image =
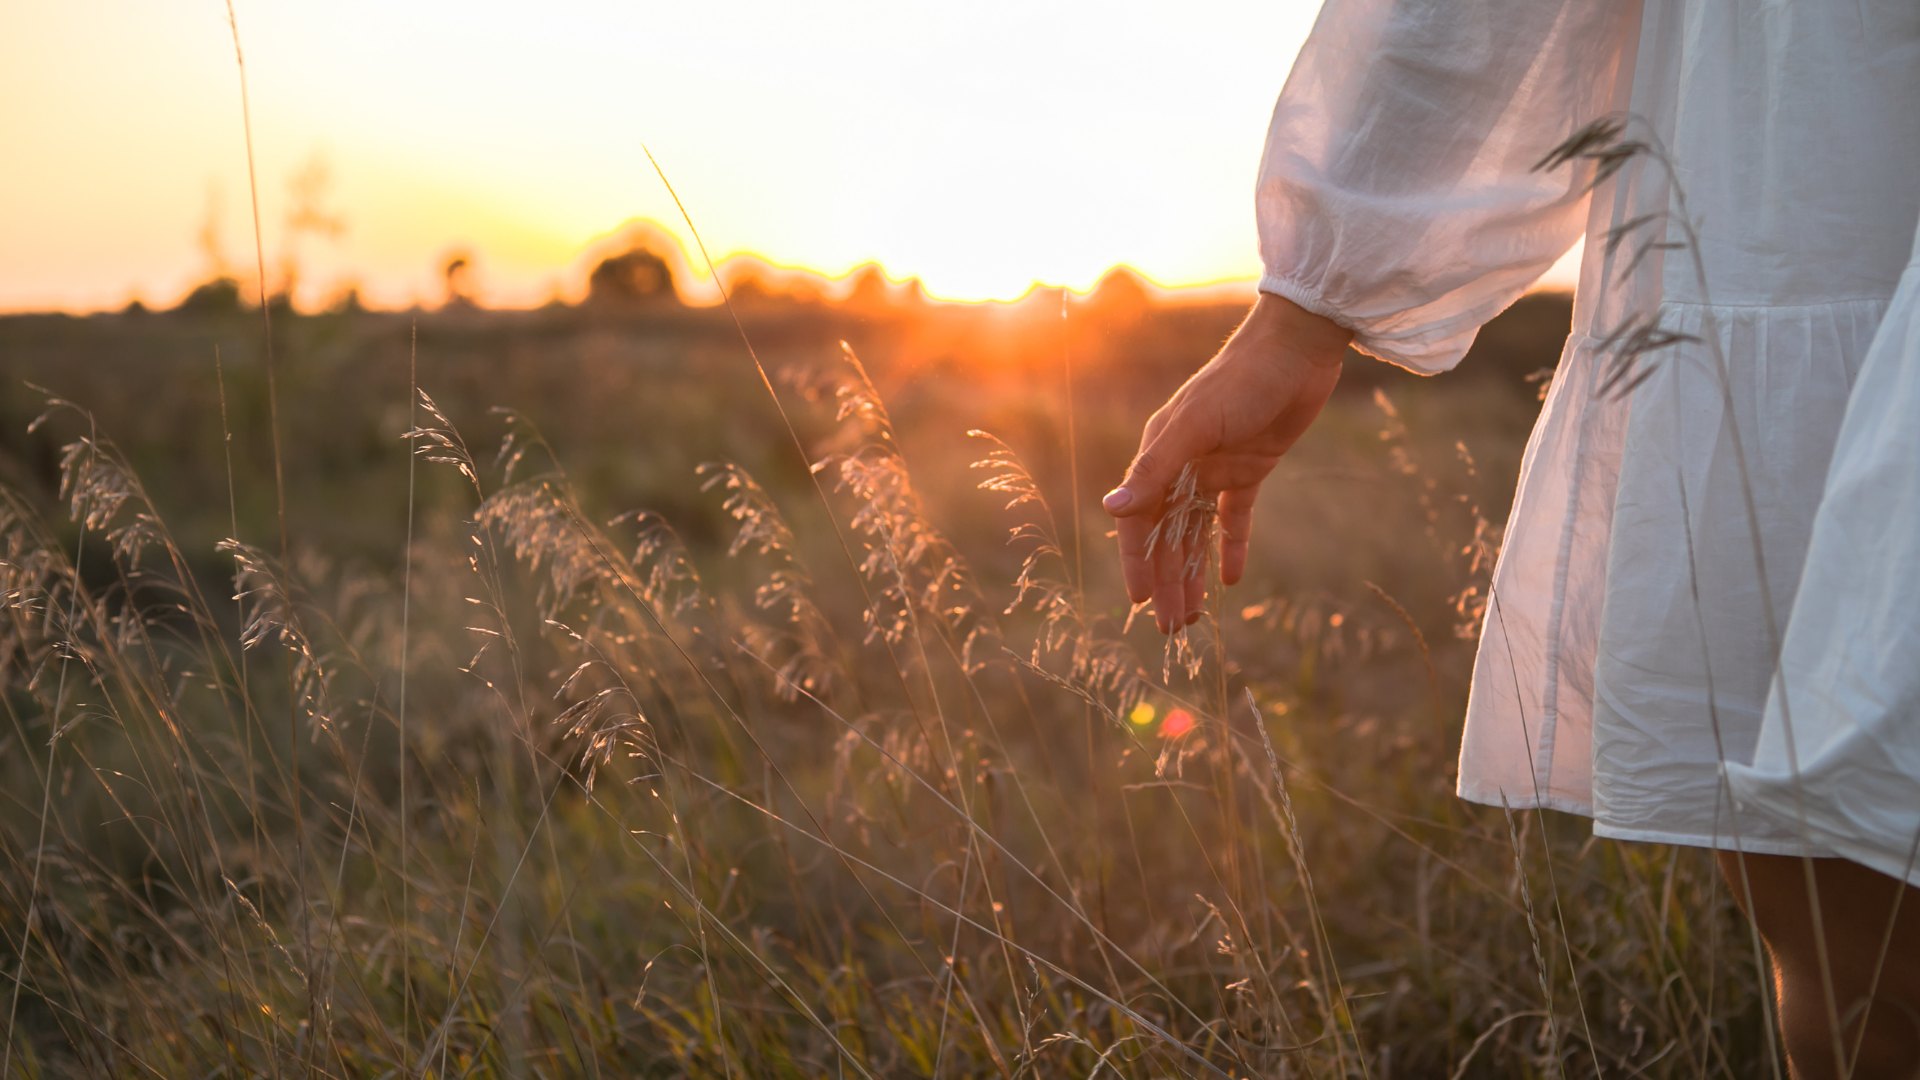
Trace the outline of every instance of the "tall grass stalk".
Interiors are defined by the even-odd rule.
[[[264,262],[264,237],[261,220],[247,72],[241,37],[232,0],[225,0],[230,32],[234,48],[242,114],[242,132],[246,155],[256,264],[256,296],[262,320],[262,341],[265,363],[270,442],[280,560],[286,562],[290,552],[279,406],[278,375],[275,359],[271,304]],[[305,830],[298,712],[291,703],[297,695],[289,688],[288,749],[292,775],[295,863],[299,875],[305,875]],[[295,904],[299,915],[301,950],[310,961],[313,947],[306,884],[303,876],[296,878]],[[317,988],[309,977],[307,992],[307,1016],[317,1028],[325,1022],[319,1007]],[[318,1038],[308,1041],[310,1048],[318,1043]],[[311,1055],[305,1060],[311,1068]]]
[[[408,873],[409,849],[408,749],[410,745],[407,700],[410,659],[412,594],[418,455],[407,454],[406,519],[401,557],[401,622],[398,663],[395,760],[397,796],[398,842],[397,862],[400,868],[400,906],[401,970],[408,973],[402,984],[401,1042],[411,1045],[413,1028],[412,955],[412,896]],[[409,327],[407,425],[408,432],[418,429],[419,382],[418,377],[418,322]]]

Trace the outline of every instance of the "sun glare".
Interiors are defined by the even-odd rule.
[[[466,255],[477,300],[527,306],[581,288],[595,241],[630,220],[653,219],[689,246],[691,238],[647,162],[642,143],[659,155],[714,254],[755,252],[765,261],[838,279],[871,262],[945,300],[1016,299],[1041,282],[1085,291],[1121,262],[1173,287],[1255,274],[1250,190],[1269,108],[1312,7],[1219,0],[1174,8],[1137,2],[1086,9],[999,1],[945,11],[853,0],[794,7],[766,1],[667,6],[572,0],[539,13],[499,3],[235,0],[250,84],[263,243],[269,268],[297,267],[297,301],[313,305],[349,287],[377,306],[435,302],[450,255]],[[29,106],[0,110],[0,138],[11,150],[0,214],[0,309],[114,307],[134,296],[165,305],[215,274],[250,277],[254,239],[233,46],[220,3],[185,8],[159,0],[77,0],[57,5],[13,5],[0,15],[0,96]],[[325,234],[298,225],[305,211],[321,211],[340,226]]]

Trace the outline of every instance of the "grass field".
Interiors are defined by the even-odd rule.
[[[1039,295],[1014,306],[742,300],[739,330],[723,310],[663,304],[489,312],[274,314],[271,376],[257,309],[0,318],[0,687],[0,995],[8,999],[4,1075],[1079,1076],[1757,1076],[1769,1062],[1754,946],[1702,852],[1593,841],[1579,819],[1468,806],[1450,793],[1476,620],[1539,386],[1568,324],[1564,298],[1532,297],[1491,325],[1457,374],[1424,381],[1358,358],[1325,417],[1267,484],[1249,572],[1173,650],[1127,610],[1097,497],[1121,474],[1144,416],[1232,329],[1238,307]]]

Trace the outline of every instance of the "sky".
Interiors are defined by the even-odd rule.
[[[1311,0],[1188,0],[1182,4],[997,0],[935,5],[899,0],[558,0],[518,4],[463,0],[234,0],[249,86],[262,233],[270,279],[295,266],[300,300],[318,304],[352,286],[379,307],[437,301],[447,258],[465,253],[484,302],[525,306],[578,292],[590,254],[630,219],[656,219],[685,242],[688,233],[645,153],[657,156],[716,259],[741,252],[835,276],[871,260],[947,299],[1015,298],[1037,282],[1083,289],[1120,262],[1165,285],[1205,284],[1257,274],[1251,194],[1269,111],[1318,6]],[[0,10],[0,310],[166,305],[222,268],[252,283],[255,254],[239,78],[223,0],[17,0]]]

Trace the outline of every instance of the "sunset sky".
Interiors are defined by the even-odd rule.
[[[308,304],[356,283],[372,304],[401,305],[439,297],[439,268],[453,250],[473,254],[480,294],[491,303],[532,304],[578,287],[584,252],[630,218],[654,218],[685,234],[641,147],[659,156],[717,257],[750,250],[774,262],[838,275],[870,259],[955,300],[1016,297],[1036,281],[1084,288],[1121,261],[1171,286],[1253,276],[1257,269],[1250,197],[1268,112],[1318,5],[1304,0],[1073,4],[1005,0],[936,6],[886,0],[490,3],[446,0],[236,0],[249,81],[269,269],[296,258]],[[221,0],[64,0],[7,5],[0,13],[0,252],[0,310],[170,304],[220,262],[252,281],[253,247],[238,78]],[[294,189],[304,175],[309,205],[345,226],[337,235],[288,229]]]

